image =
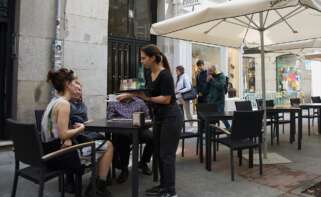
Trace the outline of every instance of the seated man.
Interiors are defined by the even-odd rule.
[[[107,119],[118,118],[131,119],[134,112],[144,112],[146,119],[150,117],[148,108],[145,104],[144,101],[136,97],[132,97],[134,98],[115,102],[109,102],[107,109]],[[114,143],[116,153],[118,153],[118,158],[115,154],[115,158],[118,163],[118,167],[121,171],[120,175],[118,176],[117,181],[119,184],[125,182],[127,179],[129,174],[128,170],[130,151],[131,137],[122,135],[113,135],[113,145]],[[153,153],[153,133],[147,129],[142,131],[139,135],[139,139],[140,143],[146,143],[143,153],[138,166],[142,173],[147,175],[151,175],[152,173],[147,164],[149,163]]]
[[[85,104],[82,100],[82,94],[80,81],[76,80],[77,85],[78,84],[80,88],[72,97],[70,101],[70,114],[69,121],[70,119],[69,125],[73,125],[76,123],[83,123],[87,121],[88,121],[87,110],[87,108]],[[103,155],[106,155],[104,161],[107,164],[106,167],[110,166],[113,154],[112,144],[108,141],[107,143],[105,140],[106,140],[105,136],[99,133],[85,130],[85,131],[79,134],[73,138],[73,143],[82,143],[95,140],[104,140],[105,145],[105,148],[108,147],[107,150],[103,150]],[[74,175],[71,173],[67,173],[66,180],[65,191],[69,193],[74,193],[75,189],[74,179]],[[111,180],[106,180],[106,184],[105,184],[101,187],[105,187],[107,183],[108,185],[110,181]],[[86,189],[86,193],[89,193],[90,187],[90,186]],[[102,159],[104,158],[100,158],[100,160]],[[100,157],[102,156],[101,154]]]

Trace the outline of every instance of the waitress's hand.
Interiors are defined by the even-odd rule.
[[[146,101],[149,101],[150,98],[146,96],[144,92],[139,92],[134,94],[135,96],[140,98]]]
[[[133,99],[131,98],[135,95],[128,93],[123,93],[125,94],[121,94],[117,96],[116,95],[116,100],[120,102],[130,99]]]

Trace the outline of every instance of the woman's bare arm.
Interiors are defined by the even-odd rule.
[[[76,128],[72,129],[69,129],[69,120],[70,110],[70,106],[69,102],[65,101],[64,101],[55,106],[57,107],[56,120],[57,118],[58,135],[61,140],[67,140],[71,138],[75,135],[83,131],[85,127],[84,126],[83,124],[82,124]]]

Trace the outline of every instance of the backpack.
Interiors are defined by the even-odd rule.
[[[228,76],[224,77],[226,78],[225,80],[224,91],[226,95],[228,92],[229,76],[228,78]]]

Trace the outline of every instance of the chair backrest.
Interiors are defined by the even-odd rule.
[[[258,109],[262,109],[263,107],[263,99],[256,99]],[[266,107],[274,107],[274,101],[272,100],[266,100]]]
[[[217,106],[214,104],[200,103],[201,104],[197,104],[196,107],[197,113],[202,112],[216,112],[217,110]]]
[[[261,137],[262,124],[263,116],[263,112],[264,111],[261,110],[257,111],[238,111],[234,112],[233,120],[232,124],[231,137],[233,139],[244,139],[257,137]]]
[[[34,111],[35,113],[36,127],[37,131],[40,132],[41,132],[41,123],[44,112],[44,110],[36,110]]]
[[[321,103],[321,97],[319,96],[313,96],[315,97],[311,97],[312,104],[313,103]]]
[[[251,111],[253,110],[252,107],[251,101],[236,101],[235,103],[236,111]]]
[[[300,105],[300,98],[290,98],[290,102],[291,106],[296,107]]]
[[[15,157],[16,161],[20,161],[26,164],[34,166],[39,166],[39,168],[42,164],[41,158],[43,154],[43,151],[41,141],[37,131],[36,132],[35,125],[33,124],[21,123],[11,119],[7,119],[6,124],[7,128],[10,133],[11,134],[14,146]]]

